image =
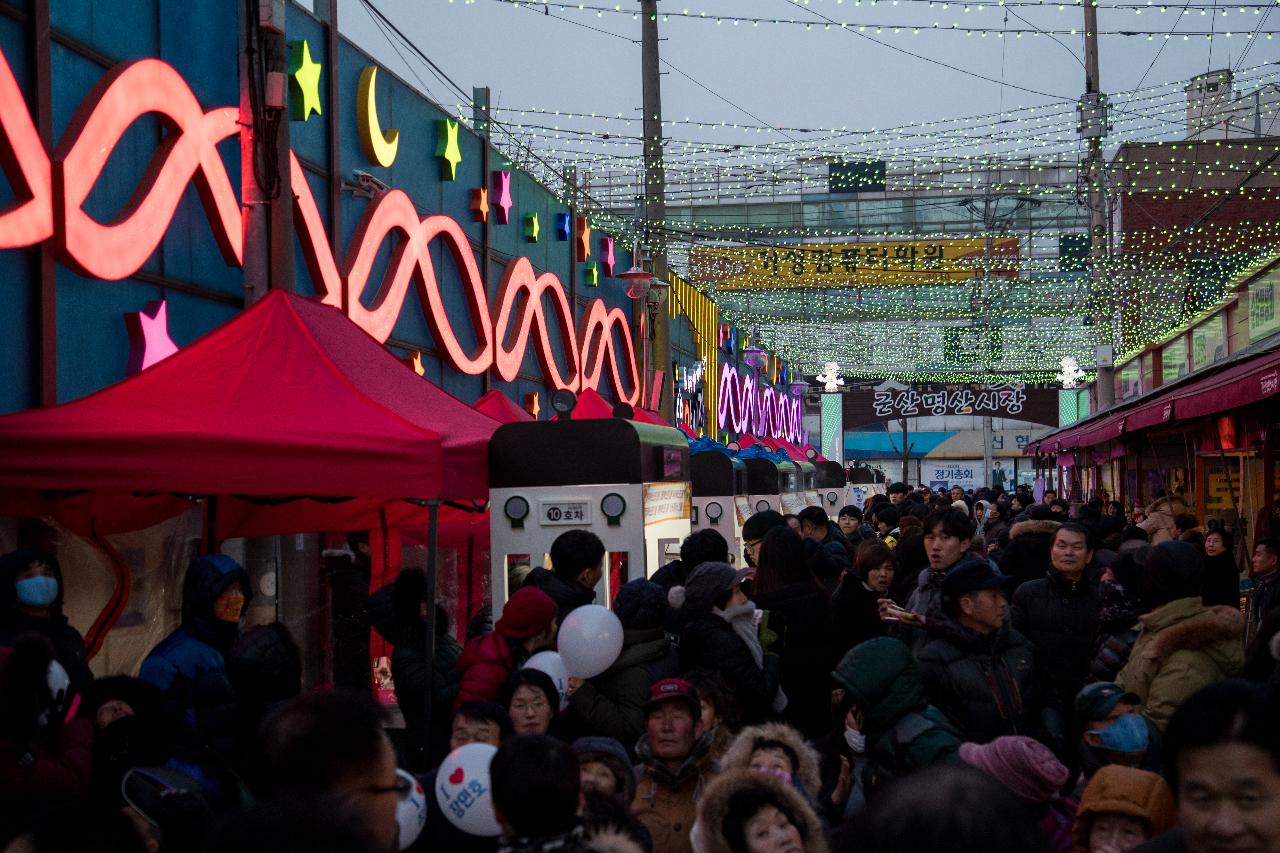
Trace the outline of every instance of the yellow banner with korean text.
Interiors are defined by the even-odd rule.
[[[714,282],[719,289],[892,286],[960,283],[981,276],[988,265],[991,276],[1011,278],[1018,275],[1019,239],[1001,238],[992,240],[990,265],[984,261],[987,249],[984,239],[948,239],[837,244],[807,244],[739,247],[695,246],[689,254],[691,278],[702,283]]]

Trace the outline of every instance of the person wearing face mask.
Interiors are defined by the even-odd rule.
[[[38,633],[49,639],[55,650],[55,658],[68,673],[74,693],[82,693],[93,677],[87,663],[84,639],[63,614],[64,587],[60,565],[54,554],[30,548],[22,548],[0,557],[0,646],[11,647],[19,634],[30,632]]]
[[[817,801],[831,824],[839,823],[841,817],[859,811],[858,797],[869,800],[896,780],[953,759],[963,739],[939,709],[929,704],[918,669],[907,646],[897,639],[883,637],[869,640],[851,649],[831,674],[835,729],[820,745],[823,785]]]
[[[1176,824],[1176,807],[1168,784],[1158,774],[1129,767],[1113,765],[1101,769],[1085,789],[1079,804],[1073,829],[1074,853],[1126,853],[1152,837],[1168,831]]]
[[[1079,760],[1082,777],[1076,790],[1080,793],[1085,785],[1100,768],[1112,765],[1128,766],[1158,772],[1161,768],[1162,733],[1153,723],[1138,712],[1140,705],[1138,697],[1109,682],[1100,682],[1086,686],[1076,697],[1074,703],[1076,730],[1081,732],[1079,740]]]
[[[384,853],[407,848],[417,837],[422,825],[407,819],[407,813],[417,813],[417,803],[427,796],[418,782],[405,771],[397,768],[395,751],[385,731],[385,711],[368,694],[342,690],[318,690],[301,695],[275,710],[260,729],[257,755],[261,756],[261,773],[254,786],[257,796],[282,800],[297,797],[309,802],[326,804],[330,810],[344,814],[365,833],[373,845],[365,849]]]
[[[227,674],[225,657],[239,638],[241,617],[250,597],[250,587],[247,574],[235,560],[225,555],[202,555],[192,559],[184,579],[181,624],[154,648],[143,661],[138,677],[160,690],[162,713],[200,744],[219,754],[227,754],[235,745],[239,712],[235,693]]]

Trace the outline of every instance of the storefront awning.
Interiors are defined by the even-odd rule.
[[[1260,402],[1280,393],[1280,341],[1272,341],[1268,347],[1207,369],[1082,422],[1051,433],[1029,444],[1027,453],[1060,451],[1093,446],[1145,429],[1225,412]]]

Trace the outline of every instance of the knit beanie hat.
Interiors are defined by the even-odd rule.
[[[993,777],[1022,799],[1037,803],[1048,803],[1068,781],[1069,771],[1054,755],[1050,749],[1032,738],[1024,736],[1002,736],[987,744],[963,743],[958,751],[961,760]]]
[[[507,638],[520,640],[535,636],[545,630],[555,617],[557,610],[554,601],[543,591],[534,587],[521,587],[509,598],[495,627],[496,633]]]
[[[736,570],[727,563],[707,562],[696,568],[689,576],[684,586],[673,586],[668,593],[668,601],[673,608],[685,607],[693,613],[711,610],[722,595],[729,592],[746,577],[748,570]]]
[[[619,587],[613,603],[613,611],[625,629],[648,629],[661,627],[667,606],[667,593],[661,586],[646,579],[636,579],[626,583]]]
[[[771,509],[755,513],[745,520],[742,530],[742,539],[748,540],[762,539],[768,531],[776,527],[786,525],[786,521],[780,512]]]
[[[581,763],[598,762],[607,766],[614,776],[620,799],[628,803],[633,799],[636,783],[631,760],[622,744],[614,738],[599,736],[589,736],[576,739],[571,746]]]

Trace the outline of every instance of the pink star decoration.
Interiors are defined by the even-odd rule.
[[[509,224],[510,209],[513,203],[510,190],[511,180],[511,173],[507,171],[493,171],[492,176],[492,190],[490,199],[498,224]]]
[[[167,327],[167,302],[163,300],[148,302],[140,312],[127,312],[124,316],[131,345],[129,359],[126,371],[127,375],[135,374],[159,362],[177,352],[179,348],[170,338]]]
[[[612,277],[614,274],[615,261],[614,250],[614,239],[611,237],[604,237],[601,241],[601,245],[600,249],[601,259],[600,263],[607,277]]]

